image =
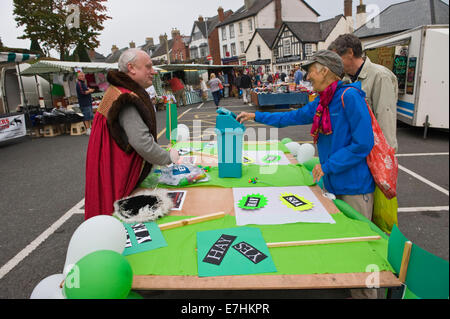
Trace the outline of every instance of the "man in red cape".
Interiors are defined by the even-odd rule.
[[[148,54],[139,49],[129,49],[122,54],[119,60],[119,71],[110,71],[106,77],[110,84],[99,106],[94,118],[87,151],[86,166],[85,207],[85,220],[98,215],[112,215],[114,211],[114,202],[131,194],[149,174],[153,165],[168,165],[179,161],[178,152],[174,149],[167,151],[162,149],[157,143],[157,125],[154,107],[145,89],[152,85],[153,77],[155,73],[152,62]]]

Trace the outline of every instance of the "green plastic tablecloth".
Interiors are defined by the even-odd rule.
[[[294,247],[270,248],[270,253],[277,269],[277,273],[269,273],[265,275],[300,274],[353,273],[366,272],[368,265],[376,265],[380,271],[393,271],[387,260],[387,243],[385,239],[372,242],[361,242]],[[197,276],[196,233],[200,231],[237,227],[234,216],[227,216],[220,219],[163,231],[168,246],[150,251],[132,255],[126,256],[132,267],[134,275],[188,275]],[[261,231],[266,242],[274,242],[368,236],[377,235],[369,227],[367,223],[350,219],[341,213],[331,215],[336,220],[336,224],[300,223],[281,225],[249,225],[245,227],[258,227]],[[156,222],[161,224],[189,217],[167,216]]]
[[[314,185],[313,179],[311,174],[306,168],[299,164],[279,165],[269,165],[265,166],[251,164],[242,166],[242,178],[219,178],[219,174],[218,167],[210,167],[208,173],[209,181],[192,184],[186,187],[223,187],[227,188],[238,187],[271,187],[294,186],[310,186]],[[140,188],[153,188],[157,177],[155,174],[151,174],[141,183]],[[175,187],[159,183],[158,187],[163,188],[173,188]],[[257,184],[249,183],[249,179],[252,179],[257,177]]]

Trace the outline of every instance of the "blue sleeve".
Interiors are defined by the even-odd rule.
[[[322,169],[325,174],[331,173],[336,174],[347,170],[358,164],[368,156],[374,145],[374,138],[370,115],[365,101],[356,90],[348,90],[344,95],[344,114],[349,123],[351,138],[351,143],[345,147],[332,154],[328,160],[322,165]]]
[[[86,85],[84,83],[80,83],[78,80],[76,87],[77,91],[79,95],[87,95],[86,93],[87,89]]]
[[[319,96],[315,100],[296,110],[288,112],[277,112],[273,113],[267,112],[255,112],[255,121],[261,123],[272,126],[280,128],[288,126],[296,125],[311,124],[313,120],[319,101]]]

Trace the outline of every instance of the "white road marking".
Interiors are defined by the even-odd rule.
[[[449,152],[443,152],[439,153],[418,153],[400,154],[396,154],[397,157],[407,157],[424,156],[436,156],[449,155]]]
[[[408,207],[398,208],[398,212],[434,212],[445,211],[449,211],[449,206],[435,206],[431,207]]]
[[[160,131],[161,132],[157,135],[157,139],[158,139],[166,132],[166,128],[164,128],[164,129]],[[193,108],[189,108],[178,117],[178,120],[188,112]]]
[[[197,108],[198,109],[200,109],[204,104],[205,103],[201,103]]]
[[[81,205],[84,205],[84,197],[82,200],[67,212],[59,219],[52,225],[21,251],[4,265],[0,269],[0,280],[6,275],[24,259],[31,253],[43,242],[49,237],[62,225],[71,217],[75,214],[79,213]]]
[[[418,179],[424,183],[437,190],[443,193],[448,196],[449,196],[449,191],[438,185],[430,181],[418,174],[400,165],[398,165],[398,168],[403,171],[409,174]]]

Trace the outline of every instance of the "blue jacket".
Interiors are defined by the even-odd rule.
[[[303,78],[303,74],[301,70],[300,69],[298,70],[294,73],[294,80],[295,84],[299,85]]]
[[[320,161],[324,175],[323,180],[325,188],[330,192],[336,195],[352,195],[365,194],[374,192],[375,184],[371,173],[366,162],[366,158],[374,146],[374,139],[370,116],[365,100],[365,94],[361,89],[360,81],[352,84],[344,84],[341,80],[338,85],[334,96],[329,106],[332,129],[332,134],[328,135],[319,134],[317,145]],[[255,121],[280,128],[293,125],[312,124],[316,109],[319,103],[319,96],[316,99],[303,107],[294,111],[273,113],[263,112],[256,112]],[[344,96],[344,108],[341,101],[341,97],[345,89],[350,87],[358,88],[347,90]]]

